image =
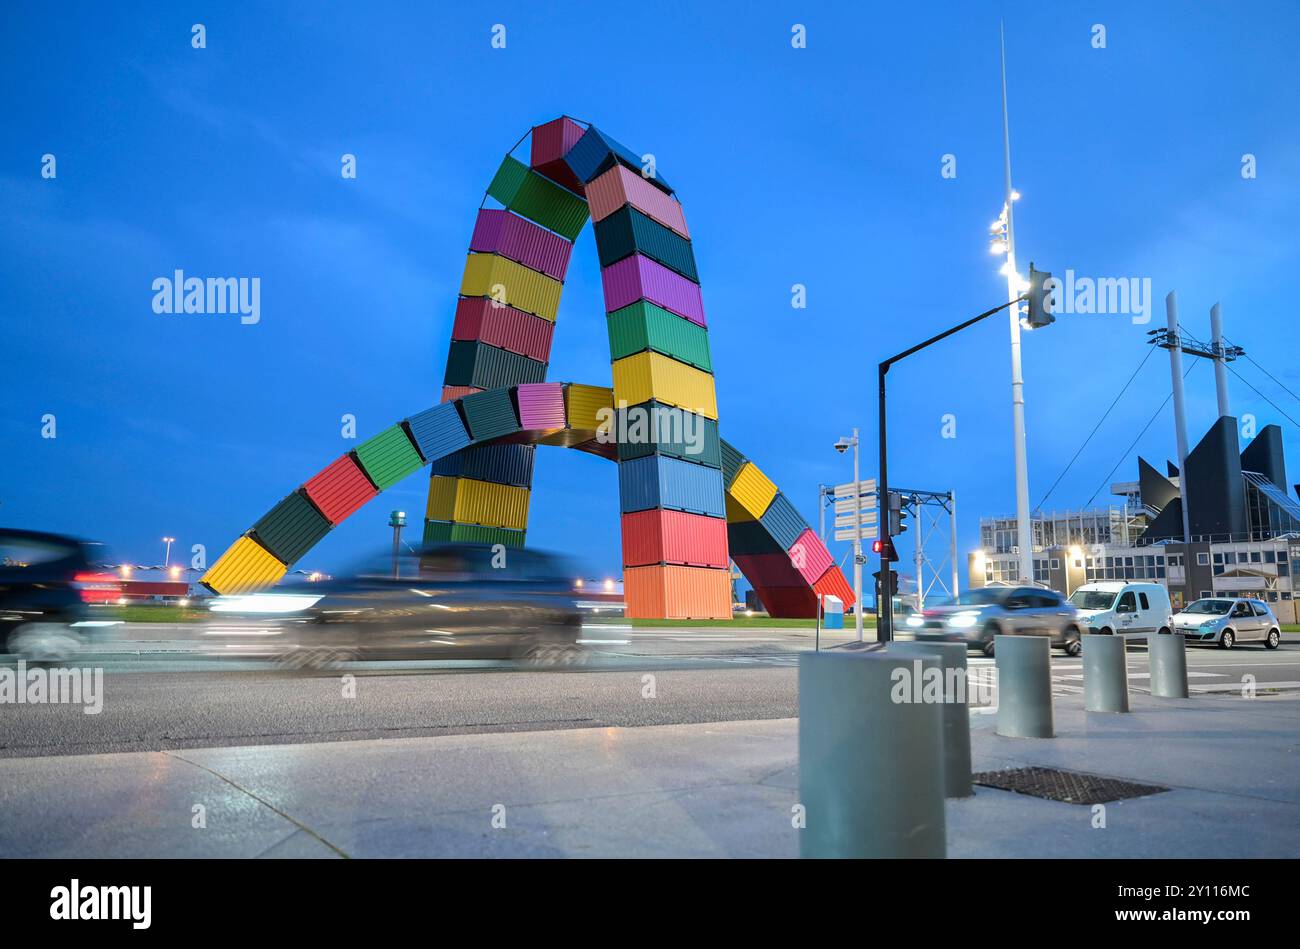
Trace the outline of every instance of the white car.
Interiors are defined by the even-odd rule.
[[[1078,611],[1078,623],[1093,633],[1145,635],[1155,633],[1169,633],[1172,627],[1172,612],[1167,590],[1159,583],[1115,581],[1096,581],[1085,584],[1074,591],[1069,599]]]
[[[1226,597],[1210,597],[1196,600],[1173,617],[1173,629],[1184,634],[1187,642],[1212,642],[1227,650],[1240,642],[1261,642],[1269,649],[1276,649],[1280,643],[1280,623],[1264,601]]]

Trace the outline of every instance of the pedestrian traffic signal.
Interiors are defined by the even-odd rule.
[[[1056,320],[1052,310],[1054,284],[1050,273],[1035,270],[1031,261],[1029,269],[1029,287],[1027,293],[1027,316],[1024,322],[1028,329],[1036,329],[1050,324]]]

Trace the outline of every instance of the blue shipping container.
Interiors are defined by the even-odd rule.
[[[643,164],[642,157],[591,125],[563,159],[578,179],[585,184],[613,166],[617,160],[641,175]],[[656,166],[656,176],[647,180],[670,195],[674,190],[659,176]]]
[[[784,551],[788,551],[807,527],[806,523],[786,497],[778,492],[760,521]]]
[[[406,419],[407,428],[420,453],[426,462],[433,461],[467,446],[470,440],[454,404],[444,403]]]
[[[536,446],[520,444],[499,444],[467,449],[441,459],[433,464],[432,474],[451,477],[463,477],[477,480],[517,486],[529,486],[532,478]]]
[[[718,517],[725,517],[725,504],[720,470],[661,455],[653,455],[619,463],[621,513],[627,513],[655,508],[678,510]]]

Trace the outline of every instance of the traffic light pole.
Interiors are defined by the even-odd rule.
[[[891,564],[897,559],[894,555],[892,536],[893,525],[889,489],[887,462],[886,376],[891,366],[910,356],[991,316],[1028,299],[1028,294],[1009,301],[974,317],[878,364],[879,420],[879,473],[878,478],[879,530],[883,530],[881,550],[880,594],[878,605],[878,642],[886,643],[893,640],[893,609],[890,579]]]

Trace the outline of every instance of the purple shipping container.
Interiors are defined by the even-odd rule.
[[[517,401],[521,426],[524,430],[543,431],[556,431],[566,428],[566,417],[564,401],[563,387],[562,383],[541,383],[539,384],[522,384],[517,387]]]
[[[613,312],[642,298],[702,326],[707,327],[700,289],[698,285],[653,260],[637,253],[601,270],[607,312]]]
[[[509,211],[484,208],[479,211],[470,245],[472,251],[484,253],[495,253],[520,263],[529,268],[543,273],[557,280],[564,279],[572,247],[569,241]]]

